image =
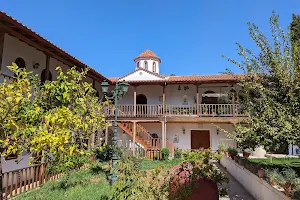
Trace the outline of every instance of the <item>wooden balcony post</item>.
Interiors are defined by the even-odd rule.
[[[106,124],[105,131],[105,143],[107,146],[108,142],[108,124]]]
[[[135,146],[136,138],[136,121],[133,121],[133,149],[132,153],[133,151],[133,156],[135,156],[135,152],[136,148],[135,149],[136,144]]]
[[[1,70],[2,66],[2,60],[4,48],[4,40],[5,32],[3,28],[0,28],[0,73],[2,69]]]
[[[196,85],[196,107],[198,117],[200,114],[199,100],[199,92],[198,85]]]
[[[136,85],[134,88],[134,98],[133,96],[134,100],[134,109],[133,107],[134,112],[134,116],[136,116]]]
[[[163,108],[163,115],[165,112],[165,102],[166,98],[165,93],[165,86],[163,86],[163,94],[162,98]]]
[[[165,129],[165,125],[164,121],[161,121],[162,127],[162,148],[164,148],[166,143],[166,138]]]

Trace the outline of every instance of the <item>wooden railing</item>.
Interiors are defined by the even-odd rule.
[[[30,190],[39,187],[44,183],[50,180],[55,180],[60,178],[63,174],[63,173],[54,172],[50,173],[46,173],[47,168],[47,164],[42,164],[38,165],[32,166],[25,168],[16,170],[3,173],[2,176],[2,185],[3,199],[10,199],[15,196],[19,194]],[[82,169],[87,167],[85,166],[81,167],[78,167],[78,169]]]
[[[237,104],[216,104],[182,105],[161,105],[163,104],[155,105],[136,105],[136,108],[134,108],[134,105],[122,105],[122,104],[118,106],[119,113],[118,111],[118,117],[148,117],[171,116],[187,116],[210,117],[243,117],[247,114],[242,113]],[[114,116],[114,106],[109,106],[104,108],[104,112],[110,117]]]

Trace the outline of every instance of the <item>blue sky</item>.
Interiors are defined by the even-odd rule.
[[[106,76],[111,77],[119,77],[135,69],[133,59],[146,49],[152,49],[162,60],[160,68],[162,74],[190,75],[195,74],[216,74],[229,68],[238,73],[238,68],[225,60],[221,56],[226,55],[237,59],[235,42],[241,42],[245,47],[255,48],[249,37],[246,22],[255,22],[264,32],[269,33],[269,18],[274,9],[280,16],[281,25],[285,28],[290,24],[292,12],[300,14],[300,0],[294,0],[285,1],[279,0],[193,0],[183,1],[171,0],[154,0],[150,1],[140,0],[109,0],[105,1],[87,0],[82,1],[66,0],[53,0],[49,1],[31,0],[1,0],[0,9],[12,16],[55,44]]]

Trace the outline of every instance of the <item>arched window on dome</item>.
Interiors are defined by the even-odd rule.
[[[153,62],[153,72],[157,73],[156,72],[156,62]]]
[[[139,63],[138,61],[136,67],[138,68],[139,67]]]
[[[146,60],[144,63],[144,67],[147,71],[148,69],[148,62]]]

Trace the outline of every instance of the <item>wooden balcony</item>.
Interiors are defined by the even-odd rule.
[[[239,117],[246,117],[247,115],[241,112],[239,108],[239,105],[235,104],[216,104],[182,105],[164,105],[160,104],[154,105],[136,105],[136,107],[133,105],[126,105],[122,104],[118,106],[119,113],[118,111],[118,116],[122,118],[155,118],[167,116],[168,117],[221,117],[225,118],[230,117],[228,118]],[[109,118],[114,116],[114,106],[110,106],[105,108],[105,112]]]

